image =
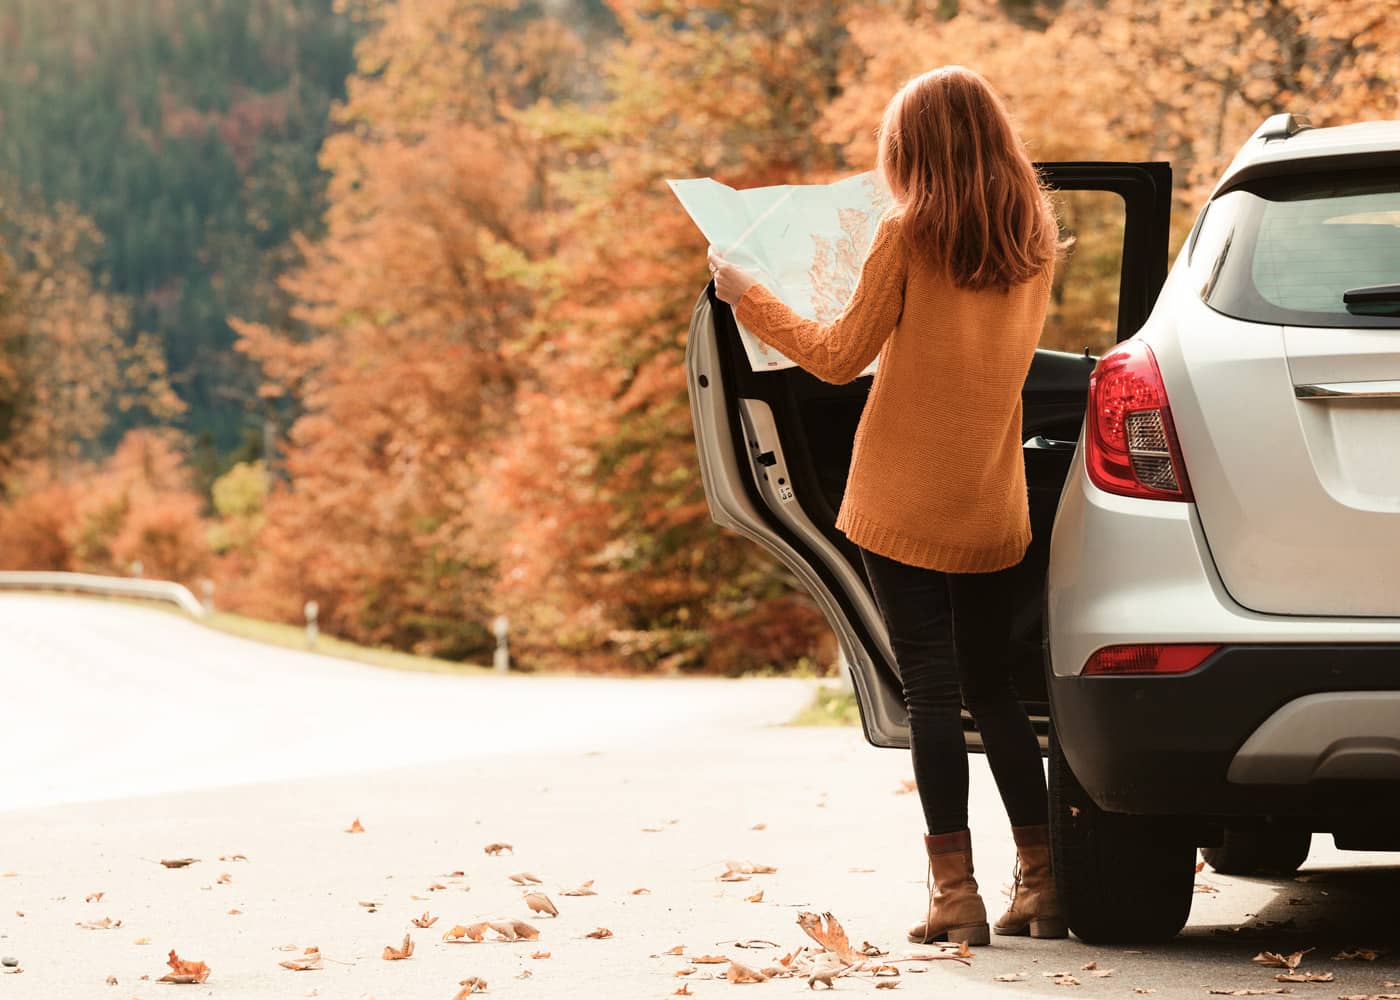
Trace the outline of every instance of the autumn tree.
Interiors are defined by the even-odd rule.
[[[357,51],[358,68],[321,160],[331,177],[325,237],[301,245],[305,264],[284,282],[299,304],[290,330],[237,322],[241,348],[263,366],[268,394],[289,396],[301,410],[276,471],[286,482],[268,498],[261,559],[247,607],[284,617],[316,598],[326,627],[355,638],[457,656],[482,651],[488,642],[489,590],[498,539],[480,523],[475,503],[484,457],[513,437],[512,402],[519,373],[504,349],[537,309],[539,279],[529,266],[547,255],[545,216],[554,200],[543,161],[551,152],[518,122],[516,112],[576,87],[581,47],[573,33],[549,17],[522,21],[513,4],[487,0],[417,0],[366,6],[372,25]]]
[[[598,63],[604,89],[599,100],[534,111],[530,125],[567,153],[555,183],[566,208],[556,222],[557,254],[545,271],[554,293],[512,351],[533,376],[517,395],[517,438],[487,471],[493,495],[484,498],[509,542],[499,584],[500,599],[526,624],[525,640],[533,655],[608,666],[734,670],[795,661],[804,654],[829,663],[828,633],[812,603],[764,553],[713,526],[704,500],[684,384],[685,333],[692,304],[705,283],[704,242],[664,186],[665,178],[710,174],[739,187],[827,177],[837,165],[834,150],[811,130],[839,83],[846,52],[846,20],[855,5],[769,2],[630,0],[611,4],[623,34]]]

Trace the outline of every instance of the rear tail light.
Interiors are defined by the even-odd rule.
[[[1220,648],[1217,644],[1143,644],[1139,645],[1118,645],[1101,648],[1091,655],[1083,671],[1084,675],[1168,674],[1180,674],[1194,669]]]
[[[1141,498],[1183,501],[1193,500],[1161,376],[1152,351],[1145,342],[1131,339],[1100,360],[1090,378],[1086,432],[1086,469],[1093,484],[1105,492]]]

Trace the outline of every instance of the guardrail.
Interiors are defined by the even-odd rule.
[[[175,582],[115,577],[68,572],[0,571],[0,590],[57,591],[169,602],[175,604],[192,617],[203,618],[208,613],[206,608],[187,587]]]

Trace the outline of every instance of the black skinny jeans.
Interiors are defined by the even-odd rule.
[[[876,602],[889,633],[909,715],[914,775],[930,835],[967,829],[969,777],[966,745],[960,713],[963,702],[976,721],[1001,798],[1014,827],[1047,823],[1047,792],[1038,741],[1012,685],[1006,654],[1012,608],[1007,586],[1009,571],[958,574],[917,567],[859,548]]]

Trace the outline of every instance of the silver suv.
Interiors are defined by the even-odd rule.
[[[1118,207],[1117,317],[1096,317],[1110,336],[1099,354],[1038,350],[1023,391],[1023,441],[1034,541],[1019,569],[1012,651],[1018,690],[1041,729],[1048,750],[1055,873],[1071,929],[1090,942],[1157,941],[1176,935],[1190,914],[1197,847],[1219,872],[1290,873],[1306,859],[1312,832],[1330,832],[1341,849],[1400,850],[1400,376],[1400,121],[1310,130],[1289,114],[1265,120],[1222,176],[1167,274],[1171,172],[1163,163],[1046,163],[1039,167],[1058,194],[1106,192]],[[894,659],[854,548],[834,527],[856,427],[872,379],[835,386],[796,368],[754,372],[747,363],[730,311],[707,288],[693,311],[687,354],[690,400],[705,489],[714,520],[757,541],[797,574],[827,615],[851,671],[867,740],[880,747],[908,747],[908,726]],[[931,373],[929,392],[958,392]]]

